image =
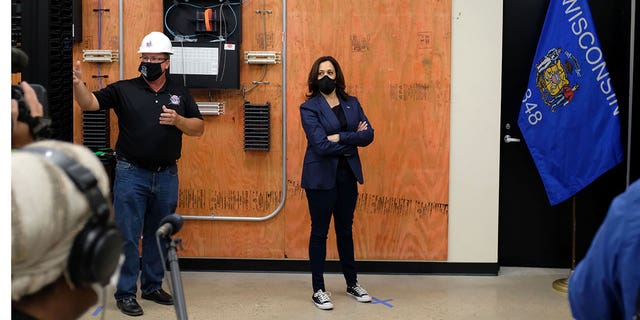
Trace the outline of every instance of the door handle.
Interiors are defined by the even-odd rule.
[[[507,143],[511,143],[520,142],[521,140],[517,138],[514,138],[507,134],[507,135],[504,136],[504,142]]]

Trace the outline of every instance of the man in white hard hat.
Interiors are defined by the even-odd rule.
[[[89,111],[113,108],[118,118],[119,133],[115,149],[117,161],[113,188],[115,219],[123,234],[125,259],[120,275],[120,279],[114,296],[118,307],[123,313],[132,316],[142,315],[143,311],[137,300],[137,280],[140,269],[141,297],[165,305],[173,305],[173,298],[163,290],[164,265],[156,241],[155,234],[163,217],[175,212],[178,195],[178,176],[176,161],[181,157],[182,133],[191,136],[201,136],[204,130],[203,120],[195,101],[187,88],[167,77],[170,56],[173,52],[171,41],[162,32],[151,32],[143,38],[139,50],[141,62],[138,69],[141,75],[135,78],[115,82],[100,90],[91,92],[84,84],[79,60],[73,71],[73,85],[74,97],[82,110]],[[141,267],[138,244],[142,234]]]

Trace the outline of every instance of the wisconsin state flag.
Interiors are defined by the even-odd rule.
[[[572,196],[623,160],[623,154],[618,103],[589,8],[587,0],[551,0],[537,48],[526,91],[520,109],[518,124],[543,182],[551,205],[557,204]]]

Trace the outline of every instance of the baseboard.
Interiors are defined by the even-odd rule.
[[[418,261],[357,261],[358,273],[395,274],[432,274],[455,275],[497,275],[499,270],[499,263],[470,263],[448,262]],[[212,258],[179,258],[179,264],[181,271],[207,271],[272,272],[309,272],[309,260],[275,259],[234,259]],[[341,272],[340,262],[336,260],[328,260],[325,266],[325,272]]]

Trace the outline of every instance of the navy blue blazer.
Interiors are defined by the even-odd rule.
[[[340,122],[323,96],[319,94],[300,105],[301,122],[308,141],[303,164],[301,186],[306,189],[330,189],[335,187],[339,157],[345,156],[347,161],[357,180],[360,184],[364,183],[361,164],[357,147],[363,147],[369,145],[374,140],[374,130],[356,97],[351,96],[346,100],[340,99],[340,103],[344,111],[347,124],[347,131],[340,131]],[[368,125],[367,130],[356,132],[360,121],[366,121]],[[332,142],[328,140],[327,135],[340,134],[339,142]]]

